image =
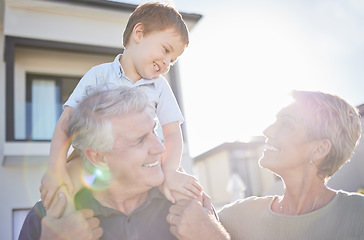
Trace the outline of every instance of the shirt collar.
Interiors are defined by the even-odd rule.
[[[125,77],[126,78],[125,74],[124,73],[123,69],[120,63],[120,59],[122,56],[122,54],[118,54],[115,58],[113,63],[113,67],[119,78]]]
[[[117,214],[120,214],[120,212],[116,210],[102,205],[94,198],[90,189],[86,188],[82,188],[75,196],[74,199],[74,203],[76,207],[77,210],[82,209],[91,209],[93,210],[96,217],[99,216],[109,216]],[[156,186],[148,191],[148,196],[147,200],[132,213],[133,214],[140,211],[146,207],[155,199],[165,199],[165,198],[161,192],[160,192]]]
[[[132,84],[132,82],[125,74],[122,66],[120,63],[120,59],[122,56],[122,54],[118,54],[115,58],[113,64],[114,69],[120,79],[123,78],[124,78],[131,82]],[[149,84],[153,84],[159,77],[158,78],[150,79],[146,79],[142,78],[135,83],[133,84],[136,86],[144,85]]]

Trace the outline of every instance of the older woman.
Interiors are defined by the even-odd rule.
[[[293,91],[292,96],[294,101],[278,113],[276,121],[263,132],[267,138],[264,153],[260,160],[261,167],[266,168],[279,175],[285,184],[284,196],[252,197],[237,202],[224,208],[220,213],[221,221],[233,239],[364,239],[364,196],[330,189],[326,185],[327,180],[351,157],[360,137],[361,127],[358,111],[339,97],[318,92]]]
[[[292,96],[294,101],[278,113],[276,121],[263,132],[267,138],[264,153],[260,160],[261,167],[266,168],[279,176],[283,181],[285,187],[284,196],[252,197],[241,200],[226,206],[219,212],[220,220],[225,229],[222,228],[220,223],[208,221],[202,221],[203,217],[211,215],[206,208],[198,208],[198,204],[191,202],[179,202],[177,206],[172,206],[169,213],[174,215],[172,223],[172,232],[181,239],[204,239],[203,233],[216,232],[208,239],[230,239],[224,232],[226,228],[232,239],[364,239],[364,199],[362,195],[333,190],[326,186],[327,181],[351,156],[360,136],[361,130],[361,124],[357,110],[339,97],[319,92],[293,91]],[[193,231],[194,225],[193,221],[199,217],[198,231]],[[190,236],[188,231],[201,235]]]

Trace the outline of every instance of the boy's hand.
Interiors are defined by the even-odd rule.
[[[74,189],[72,182],[68,173],[66,169],[60,170],[60,169],[56,171],[49,168],[43,176],[41,182],[40,190],[42,202],[45,208],[48,209],[56,192],[57,192],[60,186],[65,185],[69,193],[72,194]]]
[[[200,199],[202,194],[203,189],[195,177],[186,173],[176,170],[169,170],[165,172],[165,179],[162,186],[162,190],[167,199],[174,203],[180,199]],[[173,190],[173,195],[172,193]]]

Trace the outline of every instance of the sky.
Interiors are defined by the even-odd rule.
[[[186,132],[189,150],[192,157],[199,155],[225,142],[246,141],[252,136],[261,136],[264,129],[275,120],[275,115],[285,102],[288,93],[293,89],[302,90],[322,91],[340,96],[356,107],[364,103],[364,0],[235,0],[216,1],[212,0],[175,0],[170,2],[181,12],[202,14],[202,18],[190,32],[190,44],[178,61],[182,87]],[[148,1],[138,0],[125,2],[136,4]]]

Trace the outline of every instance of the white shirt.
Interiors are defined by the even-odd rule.
[[[183,116],[173,93],[166,79],[161,76],[154,79],[141,79],[134,83],[128,78],[125,75],[119,60],[122,55],[120,54],[115,57],[114,62],[106,63],[95,66],[88,71],[81,79],[71,95],[64,105],[76,108],[80,102],[87,93],[89,89],[94,90],[95,88],[106,89],[110,89],[122,86],[136,87],[140,87],[146,94],[150,103],[150,106],[153,110],[153,112],[157,117],[161,125],[162,126],[169,123],[177,121],[181,124],[184,120]]]

